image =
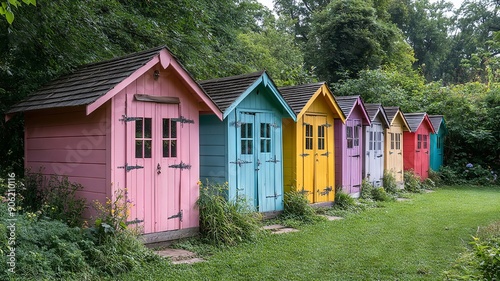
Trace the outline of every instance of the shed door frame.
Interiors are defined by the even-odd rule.
[[[281,122],[273,111],[243,109],[236,110],[236,151],[236,161],[231,165],[236,165],[236,196],[244,195],[261,212],[275,211],[279,209],[283,198],[281,182],[276,180],[276,176],[282,174],[278,172],[282,169],[281,154],[281,147],[278,142],[281,142],[280,131],[281,133]]]
[[[333,124],[328,124],[328,115],[320,113],[308,113],[303,116],[302,121],[302,135],[300,136],[303,140],[301,149],[302,167],[302,185],[309,201],[313,203],[333,201],[334,191],[334,185],[330,180],[330,175],[333,171],[333,167],[329,167],[329,157],[333,157],[331,142],[334,141],[329,139],[329,130],[333,130]]]
[[[127,101],[126,115],[134,119],[126,122],[125,152],[127,165],[136,167],[126,171],[126,199],[133,203],[127,223],[133,226],[142,227],[144,234],[181,229],[182,224],[181,195],[181,169],[170,168],[170,166],[178,164],[182,158],[180,146],[182,142],[181,125],[173,119],[180,117],[180,104],[162,104],[151,102],[136,101],[132,98]],[[139,132],[142,128],[144,136],[141,138]],[[140,152],[140,142],[142,142],[142,156]]]

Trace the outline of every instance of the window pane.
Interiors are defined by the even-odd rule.
[[[142,138],[143,134],[143,121],[142,119],[140,120],[136,120],[135,123],[135,137],[138,138]]]
[[[152,119],[150,118],[144,118],[144,138],[151,138],[152,136]]]
[[[138,158],[142,158],[143,156],[143,141],[139,140],[138,139],[135,143],[135,157]]]
[[[266,142],[267,152],[270,153],[271,151],[271,140],[270,139],[266,140]]]
[[[246,138],[246,134],[247,130],[246,127],[247,127],[246,125],[248,124],[242,124],[241,127],[241,136],[242,140],[244,138]]]
[[[247,140],[241,140],[241,153],[243,154],[247,154]]]
[[[253,140],[248,140],[247,143],[247,154],[253,154]]]
[[[170,119],[163,119],[163,133],[162,131],[163,138],[169,138],[170,136]]]
[[[252,138],[253,136],[253,124],[249,123],[251,124],[247,124],[247,138]]]
[[[170,157],[170,149],[169,151],[170,145],[170,141],[168,140],[163,140],[163,157]]]
[[[171,138],[177,138],[177,122],[175,121],[171,121]]]
[[[347,133],[346,131],[347,138],[352,138],[353,136],[352,130],[353,128],[351,127],[347,127]]]
[[[172,157],[177,157],[177,141],[175,140],[171,140],[171,148],[170,146],[171,150],[170,152],[171,156]]]
[[[347,142],[347,147],[349,148],[353,148],[353,140],[352,139],[348,139]]]
[[[144,158],[151,158],[152,145],[152,141],[150,140],[145,140],[144,143]]]

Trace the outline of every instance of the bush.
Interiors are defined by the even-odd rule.
[[[500,280],[500,237],[496,237],[482,242],[480,238],[474,238],[474,241],[472,242],[475,254],[479,259],[479,265],[482,272],[483,276],[486,280]]]
[[[353,198],[348,194],[347,194],[340,189],[337,189],[336,193],[335,194],[335,198],[334,207],[337,208],[344,210],[347,210],[351,208],[356,205],[355,199]]]
[[[391,194],[396,194],[398,191],[398,189],[395,177],[392,172],[386,171],[385,169],[383,176],[383,186],[385,190],[385,191]]]
[[[363,199],[373,199],[372,196],[372,191],[374,190],[374,186],[366,179],[363,179],[362,182],[361,188],[361,192],[360,197]]]
[[[212,185],[207,183],[205,187],[200,184],[200,196],[197,202],[200,214],[200,236],[207,242],[216,246],[231,246],[246,241],[251,241],[255,239],[260,230],[260,225],[261,215],[253,210],[247,202],[246,198],[239,197],[234,200],[226,200],[224,194],[227,194],[227,184],[223,185],[216,184]]]
[[[404,172],[404,182],[405,184],[404,189],[408,191],[409,192],[417,193],[421,192],[422,188],[423,188],[419,176],[415,174],[413,170],[409,170]]]
[[[87,207],[86,199],[77,197],[77,192],[83,189],[82,185],[70,182],[66,176],[58,176],[54,175],[47,177],[39,173],[31,173],[27,172],[24,183],[20,182],[17,189],[19,199],[18,204],[24,212],[29,212],[42,214],[45,217],[62,221],[66,223],[70,226],[82,226],[82,216],[84,211]]]
[[[390,195],[386,193],[385,189],[382,187],[377,187],[379,188],[374,188],[372,191],[372,196],[373,200],[378,201],[391,201],[394,199]]]
[[[441,177],[441,172],[435,171],[431,169],[429,170],[428,179],[430,179],[434,183],[434,187],[441,186],[443,181]]]
[[[316,215],[314,210],[309,204],[309,202],[303,192],[296,191],[293,187],[290,191],[285,193],[284,200],[284,211],[281,217],[284,219],[296,219],[307,223],[315,221]]]
[[[107,235],[102,240],[94,229],[71,227],[61,221],[51,219],[40,212],[26,212],[16,215],[15,225],[16,229],[15,244],[16,264],[14,280],[93,280],[108,277],[127,272],[150,261],[161,259],[142,244],[133,233],[125,229],[114,231],[112,235]],[[6,253],[10,252],[8,236],[10,232],[7,228],[10,219],[6,201],[0,204],[0,262],[0,280],[7,280],[14,276],[7,271],[8,267]],[[112,213],[110,208],[105,207],[107,214]],[[119,218],[112,218],[111,221],[119,221]],[[106,220],[99,216],[96,220]]]

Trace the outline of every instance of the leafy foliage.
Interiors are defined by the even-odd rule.
[[[314,15],[314,19],[306,50],[306,60],[309,65],[316,67],[316,72],[320,78],[330,82],[336,82],[342,79],[355,78],[362,69],[376,69],[386,62],[401,49],[396,47],[395,42],[402,41],[398,30],[392,25],[377,18],[376,11],[370,2],[359,0],[334,0],[322,11]]]
[[[423,187],[422,183],[421,185],[421,180],[419,176],[415,174],[414,170],[409,170],[404,172],[404,189],[409,192],[418,193],[422,191]]]
[[[340,189],[336,189],[334,205],[335,208],[338,208],[343,210],[347,210],[352,207],[356,205],[356,203],[355,199],[348,194],[344,192]]]
[[[306,223],[315,221],[316,215],[314,209],[310,206],[306,196],[303,193],[292,188],[290,191],[285,193],[284,202],[284,213],[280,216],[284,219],[294,219],[299,220]]]
[[[393,173],[389,171],[385,170],[384,169],[383,180],[383,186],[387,193],[392,194],[396,194],[398,190],[398,185],[397,187],[396,179]]]
[[[216,246],[233,246],[239,243],[255,240],[260,230],[260,225],[261,215],[253,210],[248,203],[245,198],[239,197],[232,200],[226,200],[225,195],[227,192],[227,184],[223,185],[217,184],[207,184],[204,186],[200,184],[200,196],[197,202],[200,214],[200,233],[203,240]]]

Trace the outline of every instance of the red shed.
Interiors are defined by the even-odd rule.
[[[90,202],[94,200],[105,202],[106,198],[112,198],[116,190],[128,188],[127,198],[135,204],[129,217],[129,223],[143,228],[145,242],[153,242],[181,237],[197,231],[199,217],[195,204],[199,194],[199,111],[213,112],[220,120],[223,114],[166,47],[161,47],[107,61],[83,66],[68,75],[52,81],[9,110],[8,115],[25,111],[25,167],[37,172],[42,166],[44,174],[67,175],[70,181],[82,184],[84,188],[80,195]]]
[[[425,180],[428,176],[430,158],[430,134],[435,132],[427,113],[403,113],[407,121],[411,131],[405,131],[403,134],[403,148],[404,170],[414,170],[416,175],[420,176],[421,180]]]

